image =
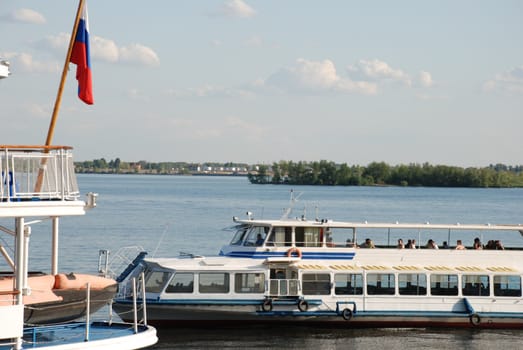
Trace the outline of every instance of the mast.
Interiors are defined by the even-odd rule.
[[[61,103],[62,96],[71,56],[74,43],[78,29],[78,27],[85,0],[79,0],[79,3],[71,36],[68,49],[63,67],[62,74],[57,94],[49,127],[46,139],[45,146],[50,146],[54,135],[54,131]],[[35,192],[40,192],[42,186],[44,174],[45,166],[47,162],[47,158],[42,158],[40,167],[35,185]]]

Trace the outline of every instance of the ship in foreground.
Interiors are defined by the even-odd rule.
[[[221,248],[220,256],[210,257],[187,255],[176,258],[147,258],[143,251],[116,280],[121,282],[119,296],[115,298],[114,309],[127,320],[132,303],[128,280],[145,272],[145,292],[149,323],[161,325],[192,323],[197,326],[207,323],[220,324],[273,323],[337,325],[343,327],[428,327],[523,328],[523,304],[521,280],[523,276],[523,250],[519,248],[502,249],[501,241],[511,236],[522,238],[523,225],[497,225],[369,223],[342,222],[329,220],[308,220],[304,218],[272,220],[255,220],[249,212],[249,217],[241,220],[235,217],[235,233],[230,243]],[[400,236],[428,240],[427,248],[405,249],[400,242],[389,243],[391,238]],[[459,240],[470,242],[479,237],[494,239],[488,244],[466,249],[457,244]],[[435,247],[432,237],[443,236],[457,242],[448,247]],[[375,245],[369,237],[381,237],[382,245]]]

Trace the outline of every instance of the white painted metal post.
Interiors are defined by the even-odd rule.
[[[18,292],[16,296],[16,305],[23,305],[23,286],[24,276],[26,273],[26,267],[24,267],[25,258],[24,245],[24,218],[15,218],[15,274],[16,281],[15,282],[15,288]],[[14,349],[18,350],[22,349],[22,338],[16,338]]]
[[[108,320],[109,325],[111,325],[113,321],[113,308],[112,310],[113,299],[111,299],[108,306],[109,306],[109,322]]]
[[[132,282],[133,300],[133,304],[134,322],[134,331],[136,335],[138,333],[137,320],[137,304],[136,285],[136,278],[133,277]]]
[[[144,273],[142,272],[140,276],[141,280],[141,287],[142,291],[141,295],[142,299],[142,306],[143,324],[146,325],[147,325],[147,316],[146,299],[145,286]]]
[[[85,341],[89,341],[90,325],[90,285],[89,281],[86,285],[86,318],[85,316],[86,321],[85,336]]]
[[[29,241],[31,233],[31,228],[32,227],[23,225],[24,239],[24,274],[23,283],[24,295],[26,295],[30,294],[30,291],[28,283],[28,277],[29,255]]]
[[[24,218],[15,218],[15,233],[16,231],[15,239],[16,249],[15,264],[16,264],[15,268],[16,280],[15,287],[19,294],[17,294],[17,305],[21,305],[23,302],[23,295],[22,295],[24,284],[23,286],[24,276],[26,272],[26,267],[24,267],[25,260],[24,243]]]
[[[59,225],[59,218],[57,217],[53,217],[52,220],[52,241],[51,272],[52,275],[56,275],[58,272],[58,257]]]

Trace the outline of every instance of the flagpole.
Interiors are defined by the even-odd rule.
[[[74,24],[64,65],[63,69],[60,83],[56,98],[52,116],[49,127],[45,145],[47,146],[51,145],[55,127],[56,122],[61,102],[64,87],[69,65],[71,55],[73,46],[76,36],[78,30],[78,26],[85,0],[79,0],[78,8]]]
[[[85,0],[79,0],[79,3],[71,36],[67,53],[57,94],[53,111],[45,144],[45,146],[50,146],[52,142],[55,127],[61,102],[64,87],[69,65],[70,59],[78,28]],[[48,158],[44,157],[41,160],[38,175],[36,180],[34,192],[40,192],[42,186],[45,166]],[[46,154],[48,151],[48,147],[43,150]]]

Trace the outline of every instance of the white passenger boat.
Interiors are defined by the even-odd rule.
[[[132,303],[127,281],[145,271],[145,292],[149,322],[153,324],[193,323],[197,326],[207,322],[220,324],[252,322],[306,324],[314,323],[344,326],[425,327],[523,328],[523,304],[521,280],[523,276],[523,249],[502,249],[501,244],[488,246],[480,244],[482,249],[429,248],[407,249],[391,244],[374,245],[367,237],[382,237],[381,242],[387,242],[400,231],[406,237],[427,238],[444,235],[448,239],[470,239],[494,236],[501,240],[511,234],[520,238],[523,225],[490,225],[390,224],[339,222],[328,220],[285,219],[277,220],[255,220],[250,217],[244,220],[235,219],[236,232],[232,241],[221,249],[219,257],[186,256],[177,258],[145,258],[145,252],[138,256],[120,277],[120,295],[115,299],[114,308],[124,320],[129,318]]]
[[[4,279],[0,293],[0,349],[26,349],[33,348],[53,350],[66,349],[137,349],[152,345],[157,341],[156,332],[154,328],[134,318],[132,323],[105,321],[92,321],[90,309],[106,303],[107,295],[101,300],[96,300],[100,295],[90,291],[101,290],[113,295],[114,281],[96,276],[76,274],[66,275],[58,274],[58,243],[60,218],[66,216],[83,215],[96,205],[96,194],[88,194],[86,201],[81,200],[75,175],[71,148],[64,146],[9,146],[0,146],[0,210],[1,230],[11,234],[14,248],[14,258],[9,256],[2,246],[0,251],[5,258],[5,264],[12,269],[9,276]],[[28,271],[30,251],[30,235],[45,234],[40,230],[46,222],[51,225],[51,275],[32,276]],[[24,320],[29,316],[38,326],[24,325]],[[62,322],[85,314],[85,320]],[[11,222],[12,228],[8,227],[4,222]],[[105,290],[112,285],[113,291]],[[36,249],[46,249],[40,246]]]

